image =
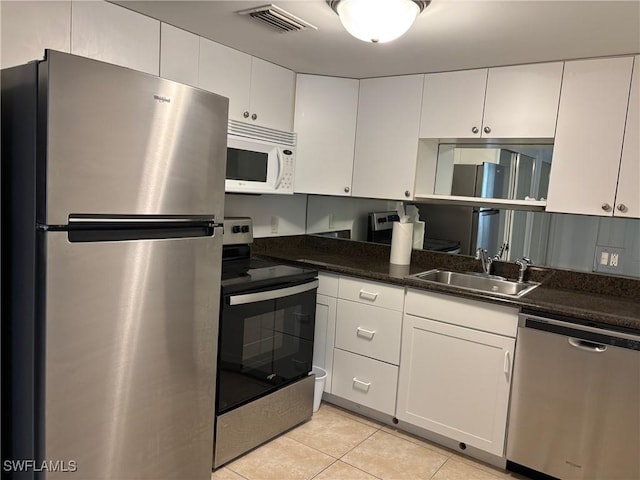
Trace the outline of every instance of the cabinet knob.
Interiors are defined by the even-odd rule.
[[[407,198],[411,196],[411,192],[408,190],[407,189],[404,193],[405,197],[407,197]]]
[[[471,131],[473,132],[471,133],[477,134],[479,131],[478,127],[474,126],[475,127],[472,127]]]
[[[607,203],[603,203],[601,206],[602,210],[605,210],[603,211],[608,212],[612,210],[612,209],[611,205]]]
[[[251,115],[251,119],[254,120],[258,119],[257,118],[257,113],[256,115],[255,113]]]
[[[243,116],[244,118],[248,118],[250,115],[251,114],[247,111],[245,111],[244,113],[243,111]]]
[[[345,193],[349,193],[350,191],[350,187],[345,187],[344,190]]]
[[[629,209],[623,204],[619,204],[618,203],[617,208],[620,212],[625,212]]]
[[[483,129],[484,133],[488,133],[487,134],[491,133],[491,128],[487,126],[486,125]]]

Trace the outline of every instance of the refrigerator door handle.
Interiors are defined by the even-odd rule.
[[[208,223],[213,227],[222,226],[216,222],[215,216],[185,215],[170,215],[166,216],[144,215],[130,215],[114,216],[98,215],[94,216],[90,215],[71,215],[69,218],[69,226],[102,226],[136,224],[175,224]]]

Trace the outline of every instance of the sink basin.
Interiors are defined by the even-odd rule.
[[[538,286],[540,283],[528,282],[521,282],[505,279],[506,278],[480,273],[462,273],[436,269],[408,276],[407,278],[412,278],[424,281],[447,285],[459,288],[509,297],[520,297],[528,293]]]

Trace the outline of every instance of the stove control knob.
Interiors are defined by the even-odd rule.
[[[244,227],[243,225],[241,229],[242,233],[248,233],[250,229],[249,230],[249,226],[245,225]]]
[[[241,229],[242,228],[238,225],[234,225],[232,228],[232,233],[240,233]]]

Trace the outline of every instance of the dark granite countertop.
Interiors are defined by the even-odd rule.
[[[525,279],[541,283],[537,288],[521,298],[507,298],[413,279],[406,276],[437,268],[455,271],[481,271],[480,263],[468,256],[413,250],[410,266],[398,267],[389,263],[389,246],[336,238],[327,238],[310,235],[254,239],[253,254],[307,266],[312,266],[322,271],[355,276],[413,288],[439,292],[496,303],[532,309],[544,314],[549,313],[621,328],[640,331],[640,280],[531,266]],[[517,278],[518,268],[514,263],[494,262],[494,273],[512,279]]]

